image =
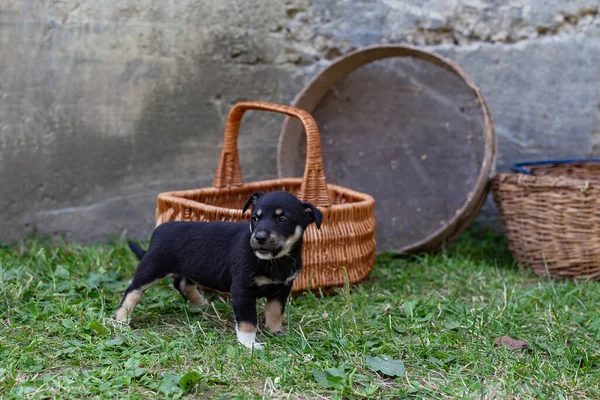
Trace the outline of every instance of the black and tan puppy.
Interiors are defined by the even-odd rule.
[[[302,236],[307,226],[314,222],[320,228],[322,213],[310,203],[301,201],[288,192],[272,192],[265,194],[256,191],[246,202],[243,208],[244,213],[252,204],[251,222],[171,222],[160,225],[153,233],[148,250],[144,252],[138,245],[130,244],[131,248],[141,260],[131,284],[126,290],[120,306],[116,313],[116,320],[128,322],[144,291],[167,276],[173,277],[176,289],[193,305],[205,305],[206,301],[198,291],[198,285],[230,293],[236,320],[237,341],[248,347],[262,348],[256,341],[257,322],[256,299],[264,297],[268,300],[265,307],[266,326],[271,332],[277,334],[282,331],[282,314],[294,280],[302,269]]]

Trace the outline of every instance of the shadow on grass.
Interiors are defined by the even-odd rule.
[[[502,268],[518,270],[518,267],[509,249],[507,240],[505,236],[497,230],[475,223],[464,232],[460,236],[457,240],[446,247],[441,249],[436,252],[426,252],[410,254],[392,253],[385,253],[378,255],[377,262],[382,263],[394,259],[404,259],[416,261],[425,255],[432,254],[445,254],[451,257],[468,258],[476,263],[483,264],[496,265]]]
[[[516,263],[509,249],[507,238],[500,232],[478,224],[474,224],[462,234],[457,241],[449,246],[447,250],[450,253],[454,253],[460,256],[466,256],[471,258],[476,261],[488,264],[495,264],[501,267],[517,269]]]

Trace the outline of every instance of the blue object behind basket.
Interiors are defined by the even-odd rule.
[[[531,170],[526,167],[534,166],[554,164],[582,163],[600,163],[600,158],[590,158],[586,159],[568,159],[548,160],[529,162],[515,163],[511,168],[512,171],[529,175],[533,174]]]

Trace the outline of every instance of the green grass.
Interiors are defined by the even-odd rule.
[[[600,288],[596,282],[568,282],[539,278],[513,264],[504,239],[492,233],[474,228],[442,253],[408,258],[380,255],[369,279],[359,286],[339,289],[332,295],[308,294],[292,299],[285,317],[289,334],[282,337],[258,336],[267,343],[265,351],[252,353],[236,343],[228,298],[209,296],[212,304],[194,315],[167,281],[149,290],[135,313],[135,329],[118,330],[107,323],[133,273],[136,262],[122,241],[109,246],[84,247],[72,244],[48,243],[35,239],[0,249],[0,398],[164,397],[225,398],[373,398],[396,397],[435,398],[600,398]],[[494,345],[494,338],[505,335],[528,342],[528,350],[512,350]],[[371,357],[389,356],[391,371],[386,374],[372,369]]]

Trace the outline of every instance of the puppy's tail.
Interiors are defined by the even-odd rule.
[[[133,242],[128,242],[129,247],[139,260],[141,260],[145,254],[146,252],[137,244]]]

